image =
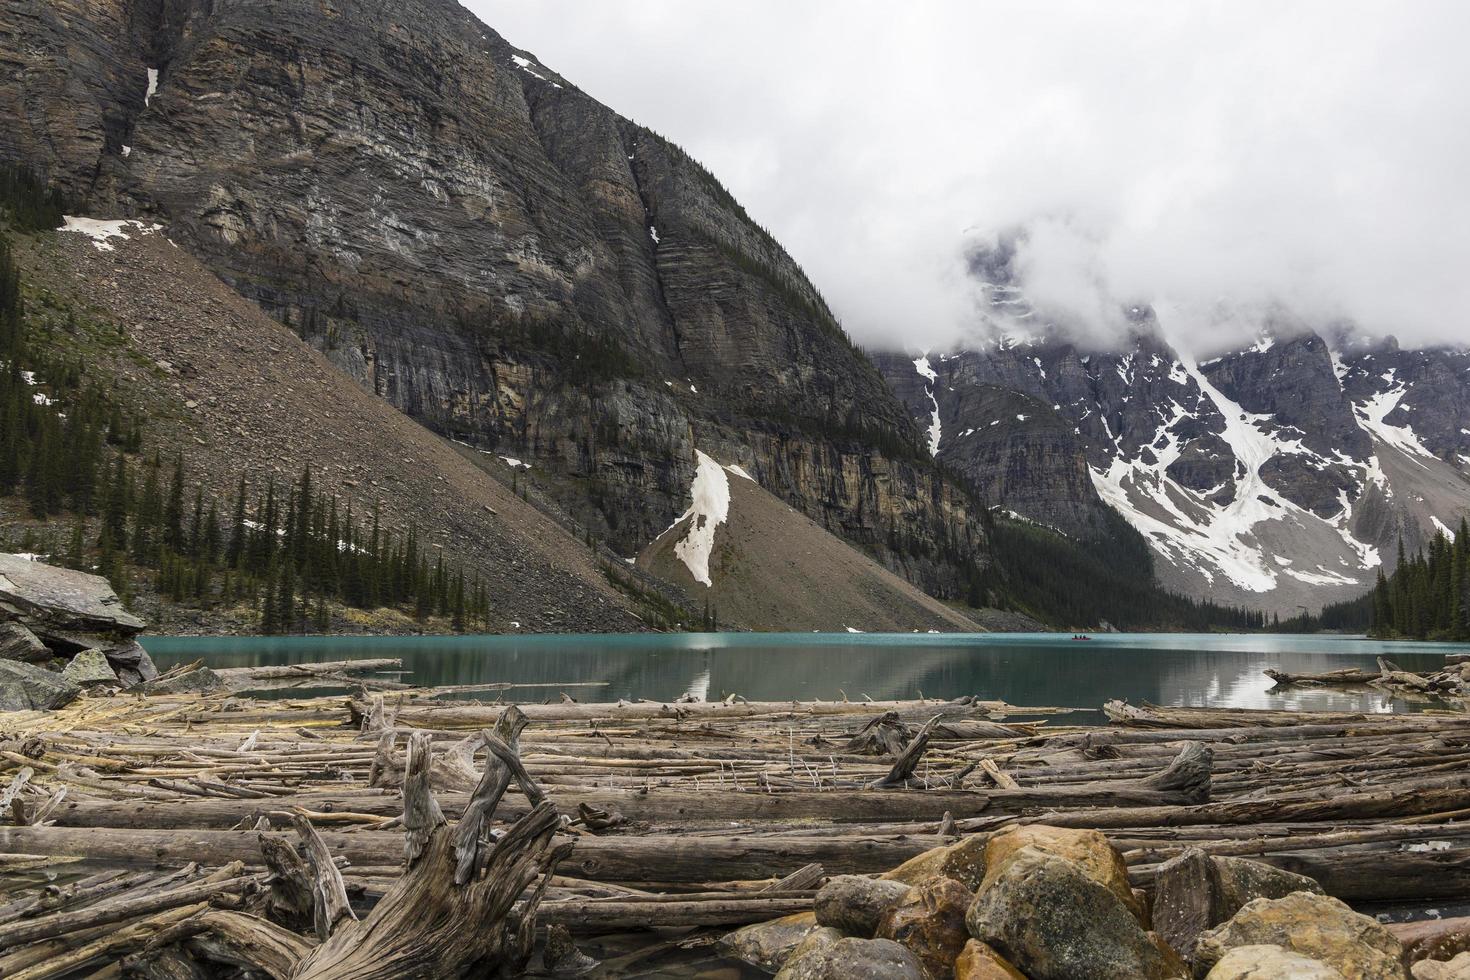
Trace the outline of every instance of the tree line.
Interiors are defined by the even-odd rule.
[[[314,485],[309,467],[290,486],[277,486],[273,477],[253,489],[242,474],[230,508],[225,512],[205,483],[190,473],[181,454],[165,465],[157,453],[143,456],[145,416],[127,409],[116,391],[88,380],[81,362],[52,352],[67,345],[39,333],[27,313],[22,278],[8,235],[0,231],[0,497],[19,496],[32,518],[71,527],[64,561],[75,568],[99,571],[126,597],[134,568],[151,574],[157,593],[175,602],[207,605],[252,602],[264,633],[330,628],[329,601],[360,609],[394,607],[420,618],[448,617],[456,631],[488,622],[490,611],[486,585],[423,544],[416,527],[398,535],[382,527],[377,509],[365,516]],[[0,170],[0,210],[10,228],[25,231],[55,228],[61,221],[60,199],[26,174],[11,168]]]
[[[988,604],[1022,611],[1057,627],[1086,628],[1106,622],[1119,630],[1167,629],[1203,632],[1213,630],[1257,631],[1271,629],[1275,623],[1265,612],[1188,597],[1160,587],[1154,576],[1153,559],[1146,542],[1123,522],[1123,518],[1110,510],[1105,526],[1081,539],[1068,539],[1053,530],[1018,521],[998,520],[987,510],[986,530],[994,560],[971,582],[971,605]]]
[[[1409,556],[1400,541],[1395,569],[1387,576],[1381,568],[1371,595],[1370,635],[1378,637],[1465,642],[1470,640],[1470,526],[1463,517],[1453,539],[1440,528],[1426,549]]]

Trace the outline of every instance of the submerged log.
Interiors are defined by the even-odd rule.
[[[1359,668],[1348,668],[1320,673],[1292,673],[1268,667],[1262,672],[1280,686],[1284,687],[1301,684],[1312,685],[1343,686],[1366,685],[1378,679],[1381,675],[1377,672],[1364,670]]]

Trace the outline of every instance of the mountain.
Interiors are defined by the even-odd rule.
[[[360,388],[291,332],[236,294],[162,234],[137,225],[80,225],[88,234],[66,232],[18,239],[15,251],[31,303],[28,312],[32,331],[70,357],[85,358],[87,376],[147,419],[144,450],[180,459],[225,516],[238,479],[245,477],[256,492],[271,480],[284,489],[308,465],[317,482],[362,517],[377,513],[383,531],[404,538],[416,524],[425,550],[478,573],[488,589],[491,627],[498,631],[622,631],[646,629],[653,616],[625,590],[608,581],[599,558],[558,522],[522,499],[449,444]],[[188,632],[226,628],[254,631],[258,621],[248,605],[240,611],[223,602],[206,614],[165,603],[139,584],[132,608],[162,630]],[[73,398],[59,392],[48,372],[32,378],[38,393],[69,415]]]
[[[701,453],[688,512],[645,548],[637,560],[638,566],[683,588],[690,595],[705,599],[715,620],[725,617],[755,629],[828,632],[985,631],[972,615],[1007,628],[1035,628],[1020,617],[1001,617],[991,610],[962,614],[927,595],[852,548],[757,485],[739,466],[724,466]]]
[[[960,596],[988,553],[968,490],[935,467],[904,407],[844,332],[802,270],[706,169],[659,135],[624,118],[448,0],[16,0],[0,30],[0,158],[41,172],[64,192],[74,213],[162,224],[170,240],[372,392],[437,434],[532,464],[528,479],[591,538],[634,556],[685,510],[698,449],[741,466],[781,500],[933,595]]]
[[[1077,344],[1057,325],[1033,326],[1039,318],[1003,261],[990,264],[989,340],[946,353],[882,355],[878,364],[917,422],[929,428],[938,459],[967,476],[995,505],[1079,539],[1093,534],[1110,507],[1147,539],[1161,583],[1188,595],[1290,615],[1363,594],[1400,541],[1412,552],[1470,512],[1470,349],[1401,350],[1393,340],[1353,341],[1345,330],[1331,330],[1332,341],[1283,316],[1264,317],[1257,342],[1201,362],[1169,342],[1154,310],[1141,306],[1128,309],[1129,338],[1118,350]]]

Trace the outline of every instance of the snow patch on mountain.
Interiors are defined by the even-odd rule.
[[[164,226],[157,224],[148,224],[134,220],[124,220],[106,221],[82,217],[64,216],[61,231],[84,234],[92,240],[94,246],[98,251],[107,252],[115,251],[115,246],[111,243],[112,239],[130,240],[134,234],[142,235],[161,232]]]
[[[691,487],[692,505],[678,520],[692,519],[687,537],[675,544],[675,555],[682,560],[695,580],[708,587],[712,586],[709,564],[714,545],[716,528],[727,521],[730,504],[730,488],[725,468],[701,451],[696,450],[697,468]]]
[[[1160,426],[1158,439],[1149,447],[1153,459],[1116,457],[1107,469],[1090,468],[1095,486],[1103,499],[1126,517],[1172,563],[1193,566],[1212,582],[1217,574],[1249,592],[1268,592],[1277,585],[1277,573],[1268,566],[1253,532],[1258,523],[1280,517],[1294,505],[1282,502],[1261,477],[1261,468],[1280,449],[1274,439],[1259,428],[1266,417],[1247,413],[1212,385],[1192,360],[1181,358],[1178,365],[1225,418],[1223,438],[1242,467],[1237,468],[1234,498],[1222,505],[1174,480],[1167,472],[1183,451],[1177,427],[1190,413],[1177,400],[1172,403],[1172,416]],[[1126,363],[1131,385],[1132,357]]]
[[[932,456],[938,455],[942,432],[939,403],[933,387],[938,377],[925,353],[913,361],[916,370],[920,376],[925,378],[928,384],[927,393],[932,405],[931,421],[928,430],[929,450]]]
[[[1373,435],[1410,455],[1434,459],[1434,454],[1426,448],[1409,425],[1390,425],[1385,419],[1397,408],[1408,389],[1407,384],[1395,382],[1396,370],[1391,368],[1382,375],[1382,381],[1395,387],[1378,392],[1364,402],[1354,404],[1354,412],[1361,426]],[[1421,466],[1427,465],[1416,460]]]

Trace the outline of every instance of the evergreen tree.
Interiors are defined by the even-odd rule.
[[[183,465],[182,455],[177,455],[174,462],[169,489],[162,515],[162,543],[177,553],[185,552],[185,539],[183,522],[184,506]]]
[[[278,598],[279,584],[279,576],[273,567],[266,576],[266,598],[261,604],[261,613],[260,630],[263,635],[274,635],[280,633],[282,629],[279,614],[280,610]]]
[[[278,596],[278,617],[283,632],[296,632],[298,615],[296,600],[295,575],[294,564],[289,560],[282,560],[280,567],[281,571]]]
[[[132,504],[131,495],[131,478],[125,457],[120,453],[116,459],[113,475],[106,489],[106,502],[103,518],[103,532],[107,539],[109,548],[118,551],[126,551],[128,544],[127,523]]]
[[[204,526],[204,490],[203,483],[196,485],[188,536],[185,551],[192,558],[200,558],[203,548]]]
[[[162,517],[162,507],[158,478],[159,465],[156,458],[148,464],[143,488],[137,502],[137,507],[131,539],[133,559],[139,564],[152,565],[158,543],[158,532]]]
[[[456,575],[453,592],[452,607],[452,627],[455,632],[464,632],[466,623],[466,596],[464,576],[462,571]]]
[[[74,523],[67,553],[67,566],[77,570],[86,570],[85,523],[79,516]]]
[[[246,495],[247,491],[245,477],[241,474],[234,505],[230,539],[225,556],[226,564],[236,568],[241,567],[246,556],[247,540],[246,509]]]

